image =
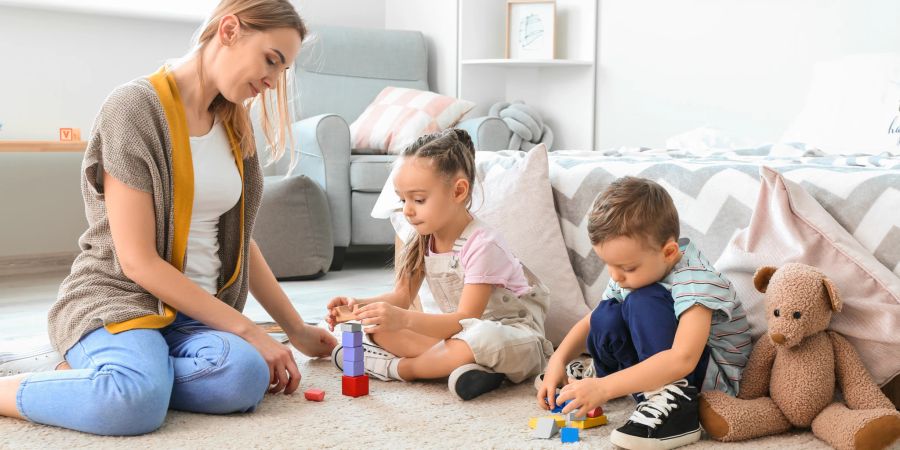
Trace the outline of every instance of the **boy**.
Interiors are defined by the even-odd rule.
[[[605,263],[610,276],[610,281],[597,308],[573,327],[550,360],[546,372],[537,379],[539,405],[546,410],[570,400],[563,413],[577,410],[581,414],[620,396],[633,393],[640,402],[626,424],[611,433],[611,443],[624,448],[673,448],[695,442],[699,439],[698,390],[718,389],[736,396],[742,368],[746,365],[751,348],[749,326],[731,283],[715,270],[689,239],[679,239],[679,218],[672,199],[660,185],[649,180],[626,176],[612,183],[595,202],[589,217],[588,232],[595,251]],[[587,349],[593,360],[592,367],[585,369],[576,363],[583,378],[571,366],[569,372],[575,375],[555,399],[556,388],[566,383],[566,364]]]

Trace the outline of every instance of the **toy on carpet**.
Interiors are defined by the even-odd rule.
[[[320,402],[324,400],[325,395],[325,391],[317,389],[309,389],[304,392],[305,400]]]
[[[754,284],[758,291],[766,294],[765,304],[768,330],[756,343],[743,374],[737,399],[719,391],[704,392],[700,400],[700,416],[703,427],[712,438],[723,441],[737,441],[786,432],[793,427],[810,428],[815,436],[839,450],[886,448],[900,436],[900,414],[872,380],[854,348],[846,338],[834,331],[827,331],[833,312],[841,311],[842,303],[836,285],[818,269],[804,264],[790,263],[780,268],[762,267],[754,275]],[[840,387],[844,401],[834,401],[835,387]]]
[[[362,346],[362,325],[358,323],[345,323],[341,324],[342,334],[343,360],[342,393],[347,396],[356,397],[368,395],[368,377],[365,373],[364,364],[364,350]]]
[[[583,417],[578,417],[573,411],[565,415],[557,413],[547,417],[533,418],[529,418],[529,427],[535,430],[532,435],[533,438],[549,439],[553,437],[558,431],[561,432],[561,439],[563,443],[579,442],[579,430],[583,430],[607,424],[608,422],[607,418],[603,413],[603,409],[599,407],[591,410]]]

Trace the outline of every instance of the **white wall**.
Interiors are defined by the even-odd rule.
[[[457,0],[385,0],[385,29],[418,30],[424,33],[428,47],[429,63],[429,86],[431,90],[449,96],[457,96],[457,49],[458,45],[457,26]]]
[[[900,2],[893,0],[600,0],[597,90],[596,147],[601,148],[620,146],[662,146],[667,137],[707,124],[755,142],[777,141],[803,106],[814,62],[857,52],[900,52]]]
[[[36,9],[5,5],[0,1],[0,122],[4,123],[0,139],[57,139],[59,127],[79,127],[85,140],[100,106],[113,87],[154,71],[167,59],[180,56],[188,51],[191,37],[201,21],[178,16],[163,18],[159,11],[92,13],[53,9],[51,0],[42,0]],[[86,228],[79,190],[79,158],[75,154],[7,154],[0,157],[0,203],[5,208],[0,218],[0,257],[68,252],[77,250],[77,238]],[[300,12],[309,25],[325,24],[372,28],[384,28],[385,5],[383,0],[305,0],[297,2]]]

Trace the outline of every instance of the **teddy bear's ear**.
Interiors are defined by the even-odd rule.
[[[762,293],[766,292],[770,279],[777,269],[777,268],[770,266],[765,266],[758,269],[755,273],[753,279],[754,285],[757,290]]]
[[[826,289],[826,292],[829,298],[831,309],[836,312],[840,312],[842,308],[842,301],[837,289],[833,282],[828,278],[823,278],[823,283]]]

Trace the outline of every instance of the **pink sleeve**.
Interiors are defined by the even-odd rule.
[[[528,283],[518,259],[507,249],[494,233],[489,230],[481,229],[472,234],[460,252],[460,260],[465,274],[464,279],[464,284],[485,284],[498,285],[517,292],[528,289]]]

